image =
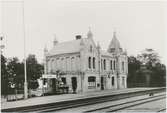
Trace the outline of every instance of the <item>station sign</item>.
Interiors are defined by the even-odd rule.
[[[44,74],[43,73],[42,78],[57,78],[57,75],[48,74]]]

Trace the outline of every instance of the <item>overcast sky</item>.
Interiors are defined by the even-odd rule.
[[[113,32],[115,28],[117,33],[117,37],[121,44],[124,49],[127,49],[128,55],[136,55],[140,53],[143,49],[147,48],[151,48],[156,50],[162,58],[163,62],[165,58],[165,39],[167,35],[166,33],[165,12],[166,3],[164,2],[125,2],[108,1],[104,2],[100,1],[79,1],[81,2],[73,1],[67,1],[45,0],[24,0],[25,17],[26,49],[26,53],[27,55],[31,53],[36,55],[39,61],[41,62],[43,58],[43,50],[46,44],[49,50],[53,45],[54,34],[55,34],[59,42],[67,41],[75,39],[75,35],[80,34],[85,37],[90,26],[94,36],[95,42],[99,41],[101,45],[102,49],[106,50],[109,44],[112,39]],[[5,39],[2,44],[5,44],[5,48],[2,53],[7,57],[11,57],[16,56],[22,60],[24,55],[23,48],[23,21],[22,7],[21,2],[1,2],[1,14],[2,24],[1,29],[5,35]]]

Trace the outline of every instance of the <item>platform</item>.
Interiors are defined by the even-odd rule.
[[[1,109],[6,109],[20,107],[31,106],[43,104],[54,103],[64,101],[79,99],[84,98],[101,96],[110,95],[120,94],[133,92],[144,91],[149,90],[156,89],[158,88],[128,88],[126,89],[121,89],[117,90],[119,89],[111,90],[105,90],[93,92],[82,93],[76,94],[67,94],[57,95],[47,96],[37,97],[29,98],[25,100],[21,100],[9,102],[1,102]]]

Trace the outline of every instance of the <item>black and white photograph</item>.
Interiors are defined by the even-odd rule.
[[[166,112],[166,61],[167,55],[166,51],[167,35],[167,0],[143,0],[139,1],[135,0],[58,0],[0,0],[0,57],[1,63],[0,67],[1,89],[1,112],[65,112],[70,113],[74,112],[78,113],[87,112],[138,112]]]

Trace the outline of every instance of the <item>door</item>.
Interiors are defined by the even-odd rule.
[[[52,83],[52,87],[53,91],[52,89],[53,93],[56,93],[58,88],[58,81],[54,78],[51,79]]]
[[[71,78],[72,84],[73,93],[76,93],[77,85],[77,78],[75,77],[73,77]]]
[[[101,77],[101,90],[104,90],[104,77]]]

